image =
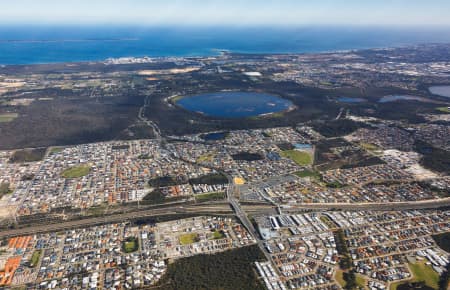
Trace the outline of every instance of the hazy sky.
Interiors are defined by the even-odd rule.
[[[18,24],[30,23],[51,24],[112,24],[151,25],[264,25],[320,25],[324,24],[353,25],[450,25],[450,0],[444,0],[224,0],[220,1],[216,0],[0,0],[0,22]]]

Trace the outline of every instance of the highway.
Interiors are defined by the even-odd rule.
[[[51,224],[40,225],[2,231],[0,233],[0,238],[4,238],[21,235],[29,235],[39,233],[64,230],[69,229],[108,223],[115,223],[151,217],[175,215],[188,214],[206,214],[233,215],[233,212],[229,205],[225,203],[225,204],[191,206],[178,206],[138,211],[99,217],[89,218]]]
[[[275,207],[268,205],[241,205],[233,195],[234,186],[231,182],[227,194],[227,199],[228,203],[213,203],[194,205],[187,205],[173,204],[175,205],[159,208],[150,208],[123,213],[115,213],[110,215],[99,217],[95,217],[56,223],[42,224],[25,227],[17,229],[5,230],[0,232],[0,238],[46,232],[63,230],[71,228],[83,227],[106,223],[112,223],[151,217],[187,214],[220,214],[235,215],[256,240],[258,240],[258,235],[256,230],[248,218],[247,213],[258,214],[275,214]],[[306,211],[342,210],[351,211],[389,211],[402,210],[435,209],[450,206],[450,198],[410,202],[363,203],[310,203],[293,205],[281,207],[282,212],[287,213],[292,213]]]

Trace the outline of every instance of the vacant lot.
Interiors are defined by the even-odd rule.
[[[189,234],[184,234],[179,237],[180,244],[183,245],[188,245],[197,242],[199,240],[198,235],[199,234],[193,233],[187,233]]]
[[[85,164],[86,165],[81,165],[72,167],[65,170],[61,173],[62,177],[67,178],[79,178],[85,176],[90,173],[91,168],[90,166]]]
[[[221,231],[215,230],[213,234],[213,239],[221,239],[225,237],[224,233]]]
[[[10,184],[8,183],[0,183],[0,197],[1,199],[4,195],[12,193],[12,191],[10,187]]]
[[[200,202],[202,202],[214,200],[220,200],[225,198],[225,196],[224,192],[215,192],[211,193],[201,194],[195,195],[195,199]]]
[[[18,117],[18,114],[16,113],[0,113],[0,123],[7,123],[12,121]]]
[[[295,150],[285,150],[287,151],[282,151],[281,154],[284,157],[288,158],[292,160],[299,165],[302,166],[310,165],[312,162],[312,158],[310,154],[306,152]]]
[[[295,175],[296,175],[302,178],[309,177],[316,179],[320,179],[321,177],[320,173],[316,171],[310,170],[304,170],[296,172],[295,171]]]
[[[16,150],[13,154],[9,161],[9,162],[14,163],[33,162],[42,160],[44,157],[46,152],[46,148],[37,148],[33,149],[30,149]]]

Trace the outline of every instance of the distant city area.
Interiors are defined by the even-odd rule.
[[[244,54],[226,53],[209,57],[117,58],[94,62],[2,66],[0,70],[0,286],[7,289],[202,289],[436,289],[448,281],[450,262],[450,46],[444,43],[403,47],[310,54]]]

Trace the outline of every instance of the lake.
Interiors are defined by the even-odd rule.
[[[381,98],[378,102],[381,103],[395,102],[396,101],[405,100],[424,101],[428,101],[428,100],[422,97],[406,95],[388,95],[390,96],[385,96]]]
[[[222,92],[210,93],[184,97],[176,101],[176,104],[187,110],[213,117],[226,118],[244,118],[285,111],[289,109],[294,105],[291,101],[272,95],[253,92],[233,92]]]
[[[340,97],[337,99],[339,102],[350,103],[358,103],[365,102],[366,100],[362,98],[358,98],[344,97]]]
[[[226,138],[228,134],[228,132],[214,132],[212,133],[202,134],[200,137],[206,141],[215,141],[222,140]]]
[[[429,91],[433,94],[441,96],[450,98],[450,86],[446,85],[448,86],[433,86],[429,88]]]

